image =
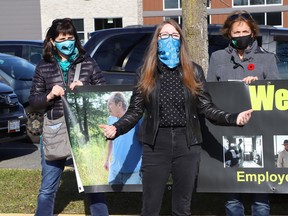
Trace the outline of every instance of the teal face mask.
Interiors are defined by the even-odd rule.
[[[60,42],[56,42],[56,41],[54,42],[57,49],[63,54],[67,56],[71,55],[73,52],[75,48],[75,40],[67,40]]]
[[[175,68],[179,63],[179,55],[180,45],[180,41],[179,39],[175,39],[170,36],[166,39],[159,39],[158,42],[158,56],[159,60],[170,68]]]

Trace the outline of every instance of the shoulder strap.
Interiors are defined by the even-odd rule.
[[[80,63],[76,64],[76,66],[75,73],[73,81],[75,81],[79,80],[80,73],[81,67],[81,63]]]

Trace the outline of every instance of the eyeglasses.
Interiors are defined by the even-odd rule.
[[[170,34],[167,32],[161,32],[163,33],[159,33],[159,37],[162,39],[168,39],[170,36],[174,39],[178,39],[179,41],[180,37],[180,34],[175,32],[175,33]]]
[[[232,15],[229,17],[230,21],[233,21],[239,18],[240,17],[241,17],[246,20],[250,20],[253,19],[251,15],[248,13],[238,13],[240,14],[236,14]]]

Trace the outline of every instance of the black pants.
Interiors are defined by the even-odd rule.
[[[172,174],[173,183],[172,192],[172,216],[180,216],[191,215],[190,207],[191,203],[192,193],[195,186],[195,182],[198,172],[200,158],[201,146],[199,145],[192,146],[188,149],[186,139],[186,127],[178,127],[176,128],[160,128],[155,142],[155,146],[144,145],[143,150],[142,167],[143,201],[142,211],[141,216],[158,216],[161,208],[162,200],[170,173]]]

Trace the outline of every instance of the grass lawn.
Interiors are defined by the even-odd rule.
[[[35,212],[37,196],[41,178],[41,174],[40,170],[28,170],[6,169],[0,169],[0,186],[1,190],[0,195],[0,213],[27,213],[31,214]],[[84,193],[79,194],[77,188],[76,180],[74,171],[66,170],[62,176],[61,183],[56,199],[55,212],[56,214],[63,213],[69,213],[90,214],[86,198]],[[141,193],[121,192],[123,193],[107,193],[107,200],[109,207],[109,211],[111,215],[140,214],[141,204]],[[225,200],[223,194],[196,193],[193,198],[192,203],[192,214],[197,215],[224,215],[224,206]],[[271,214],[276,215],[288,215],[287,205],[288,201],[288,195],[275,194],[270,196],[271,204]],[[164,197],[161,214],[165,215],[169,215],[171,206],[170,207],[171,192],[167,191]],[[250,214],[249,206],[250,198],[249,194],[244,196],[244,197],[247,214]]]

